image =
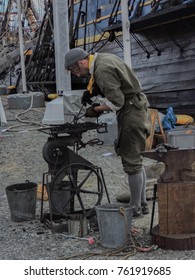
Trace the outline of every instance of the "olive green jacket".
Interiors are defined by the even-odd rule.
[[[118,56],[112,54],[106,53],[98,53],[95,60],[94,69],[94,74],[93,72],[95,82],[106,98],[116,106],[121,108],[124,104],[126,99],[132,98],[136,93],[141,93],[141,86],[132,69],[125,64]]]
[[[141,91],[141,86],[135,74],[131,68],[124,63],[124,61],[117,56],[112,54],[106,53],[98,53],[95,59],[94,66],[93,76],[95,85],[99,88],[105,97],[113,104],[117,107],[122,108],[117,112],[119,135],[122,128],[123,129],[136,127],[141,129],[146,136],[150,135],[149,134],[150,128],[150,118],[147,109],[149,105],[146,96]]]

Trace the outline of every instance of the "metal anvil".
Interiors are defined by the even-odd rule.
[[[145,151],[141,152],[141,155],[156,160],[163,162],[165,165],[165,169],[164,171],[160,176],[159,182],[163,182],[188,181],[195,181],[195,166],[193,170],[193,162],[195,162],[195,148],[178,148],[172,147],[166,144],[163,144],[159,148],[149,151]],[[163,145],[164,145],[164,150],[162,149]],[[160,146],[159,144],[157,147]]]

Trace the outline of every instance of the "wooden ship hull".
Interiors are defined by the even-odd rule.
[[[147,94],[151,107],[159,110],[164,113],[168,107],[172,106],[175,113],[194,115],[195,99],[195,0],[154,0],[150,1],[138,0],[130,0],[128,3],[129,10],[130,32],[131,64],[139,79],[142,85],[143,92]],[[70,48],[79,46],[90,52],[106,52],[113,53],[123,58],[123,44],[121,16],[121,6],[119,0],[68,0],[69,18],[69,34]],[[47,0],[44,14],[35,35],[37,42],[33,48],[33,52],[32,56],[26,58],[26,66],[27,86],[30,91],[44,91],[45,95],[56,92],[55,59],[55,53],[53,27],[52,0]],[[86,81],[72,76],[72,89],[81,89],[86,87]]]
[[[131,46],[131,57],[132,67],[136,73],[143,87],[143,91],[147,94],[151,107],[159,110],[163,112],[170,106],[174,107],[174,112],[186,114],[195,114],[195,100],[195,5],[195,1],[138,1],[129,1],[130,36]],[[111,1],[99,1],[99,6],[91,8],[95,1],[88,1],[88,10],[87,19],[80,17],[80,21],[87,22],[79,25],[77,32],[74,31],[70,37],[71,42],[76,46],[84,47],[86,50],[113,53],[118,55],[123,58],[122,34],[121,13],[120,5],[113,10],[114,4],[118,5],[119,1]],[[74,1],[74,10],[77,15],[82,1]],[[83,3],[81,10],[84,12],[86,2]],[[72,36],[77,34],[76,39]],[[154,3],[158,4],[155,8]],[[91,36],[86,35],[91,33]]]

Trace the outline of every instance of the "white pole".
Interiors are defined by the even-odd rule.
[[[54,33],[55,51],[55,55],[56,77],[56,86],[57,92],[58,94],[62,94],[64,90],[71,90],[71,79],[70,72],[64,69],[64,58],[66,53],[69,49],[69,32],[68,11],[68,1],[62,0],[53,0],[53,9],[54,29]]]
[[[129,17],[128,12],[129,14],[128,5],[128,0],[122,0],[121,3],[122,21],[123,40],[124,54],[124,59],[125,63],[131,67],[131,53],[130,36],[130,24]]]
[[[26,83],[26,75],[25,70],[24,55],[24,51],[23,34],[22,26],[21,15],[21,1],[19,0],[17,0],[17,4],[18,18],[19,35],[19,39],[20,53],[21,68],[22,76],[22,86],[23,92],[27,92]]]

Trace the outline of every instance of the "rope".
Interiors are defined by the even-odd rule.
[[[115,0],[115,3],[114,3],[112,11],[108,20],[108,22],[109,26],[113,24],[115,19],[116,19],[117,22],[117,17],[121,1],[122,0]],[[115,10],[116,8],[116,12]]]
[[[119,213],[123,216],[124,216],[125,221],[126,233],[126,240],[124,241],[124,245],[121,247],[123,247],[128,243],[129,235],[128,221],[127,218],[124,207],[119,207]]]
[[[20,116],[30,111],[31,110],[41,112],[43,111],[36,109],[32,108],[33,104],[33,93],[31,93],[31,102],[30,107],[26,110],[17,114],[16,113],[15,119],[24,124],[20,125],[22,124],[18,125],[14,125],[9,127],[4,130],[9,131],[13,129],[21,126],[36,125],[43,127],[47,127],[47,126],[39,122],[33,121],[23,120],[18,116]],[[37,130],[37,128],[35,129],[31,129],[33,128],[27,130]],[[17,132],[16,130],[15,132]],[[39,128],[40,130],[40,127]]]
[[[68,257],[62,256],[61,256],[57,259],[66,260],[77,258],[85,260],[86,259],[95,256],[100,256],[109,258],[110,257],[124,257],[121,259],[128,259],[128,258],[133,256],[138,252],[150,252],[155,250],[158,248],[157,245],[153,245],[149,247],[142,247],[140,243],[132,236],[132,240],[134,244],[122,247],[118,249],[101,251],[102,252],[87,252],[79,254],[76,254]],[[136,244],[137,242],[137,246]]]
[[[125,211],[124,207],[119,207],[119,213],[124,216],[125,220],[126,228],[126,239],[124,243],[120,248],[98,252],[87,252],[79,254],[76,254],[68,257],[62,256],[58,258],[61,259],[66,260],[76,258],[82,259],[81,258],[81,256],[83,260],[91,257],[99,255],[99,256],[112,257],[124,257],[121,259],[127,259],[132,256],[133,256],[138,252],[149,252],[157,249],[157,246],[155,245],[143,247],[142,245],[129,230],[127,217]],[[131,244],[128,245],[128,241],[131,241]]]

